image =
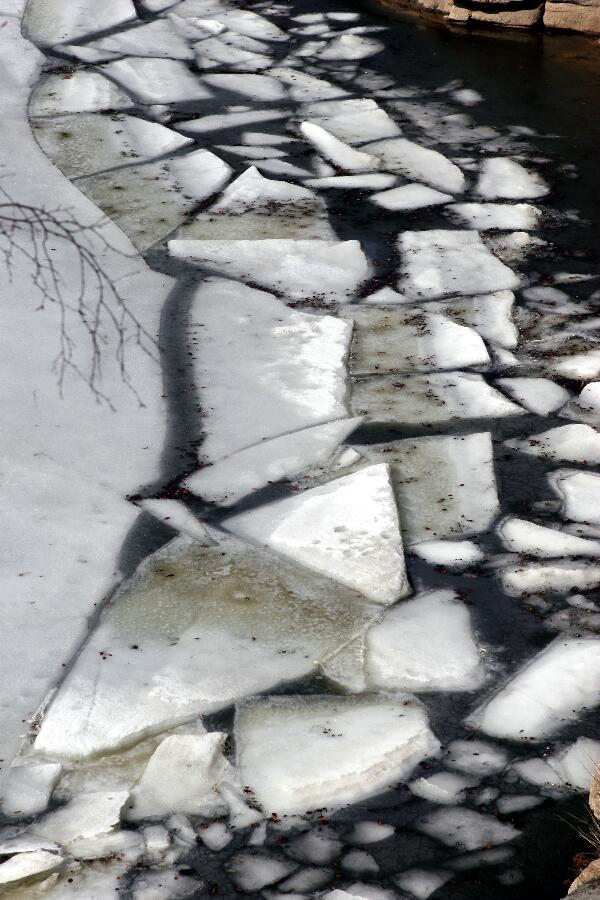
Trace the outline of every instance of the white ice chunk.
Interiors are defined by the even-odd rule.
[[[522,439],[514,439],[505,442],[506,446],[516,449],[527,454],[541,457],[547,459],[588,464],[600,464],[600,433],[588,424],[577,424],[560,426]]]
[[[600,375],[600,349],[591,349],[578,353],[569,353],[546,358],[543,362],[545,367],[550,374],[579,381],[598,379]]]
[[[233,533],[262,545],[266,545],[292,560],[361,592],[370,599],[383,604],[391,603],[410,592],[405,569],[403,550],[396,507],[388,467],[383,464],[367,467],[299,494],[236,515],[226,520],[225,527]]]
[[[502,570],[501,575],[504,590],[511,596],[525,595],[541,592],[570,592],[574,590],[585,590],[600,585],[600,565],[585,562],[560,560],[555,562],[542,562],[516,563]]]
[[[246,74],[208,74],[203,77],[204,83],[212,87],[241,94],[258,101],[269,101],[282,100],[285,96],[285,89],[279,80],[267,75],[263,75],[244,73]]]
[[[129,109],[133,104],[132,100],[99,72],[83,69],[75,69],[67,79],[62,75],[50,73],[42,80],[33,93],[30,103],[30,116],[51,116],[82,112],[97,112],[105,110]]]
[[[600,524],[600,475],[593,473],[574,470],[562,469],[552,473],[549,477],[549,481],[552,488],[562,500],[562,513],[564,517],[576,522]]]
[[[255,892],[268,885],[273,884],[283,879],[297,868],[297,864],[290,861],[261,852],[242,851],[234,855],[228,863],[226,867],[229,875],[237,886],[245,892]]]
[[[547,786],[569,787],[582,791],[589,792],[596,769],[600,761],[600,742],[584,737],[580,737],[573,743],[542,759],[532,759],[515,763],[513,767],[524,779],[540,786]]]
[[[447,203],[452,200],[452,196],[420,184],[408,184],[393,189],[374,194],[370,198],[371,202],[385,209],[395,211],[409,211]]]
[[[507,348],[516,348],[518,341],[518,332],[512,318],[512,311],[514,304],[514,294],[510,291],[499,291],[494,293],[439,301],[430,301],[425,308],[428,311],[443,313],[458,323],[472,327],[485,339],[498,347]]]
[[[426,778],[422,777],[410,783],[408,787],[411,793],[418,797],[439,805],[453,805],[463,802],[467,790],[475,786],[479,783],[477,778],[469,777],[451,772],[442,771]]]
[[[341,141],[333,135],[320,126],[311,122],[305,121],[300,124],[300,131],[307,141],[326,159],[338,168],[353,173],[369,172],[378,167],[378,162],[372,155],[355,149]]]
[[[244,829],[258,823],[261,823],[264,817],[262,812],[251,806],[247,803],[240,789],[229,783],[225,782],[219,786],[218,790],[229,809],[229,825],[232,830]]]
[[[395,832],[394,826],[377,821],[366,820],[356,822],[347,839],[351,843],[366,845],[379,842],[392,836]]]
[[[498,379],[494,382],[513,399],[535,414],[545,416],[561,408],[569,400],[570,394],[565,388],[546,378],[528,377],[511,377]]]
[[[118,26],[137,19],[135,8],[131,0],[103,0],[102,5],[93,0],[79,0],[75,3],[66,3],[62,0],[33,0],[26,7],[23,23],[24,35],[34,43],[46,46],[80,39],[94,32]]]
[[[209,849],[216,852],[220,851],[232,841],[233,837],[231,832],[223,822],[216,822],[208,825],[201,826],[198,832],[198,835],[203,844]]]
[[[269,240],[197,241],[169,241],[169,250],[174,257],[190,260],[199,267],[226,277],[250,281],[262,287],[282,293],[294,300],[310,299],[316,297],[344,302],[369,274],[369,264],[358,241],[350,240],[341,242],[300,240],[273,239]]]
[[[278,887],[289,896],[291,892],[300,895],[314,892],[332,881],[334,874],[333,870],[329,868],[319,867],[307,867],[300,870],[290,876],[283,882]]]
[[[268,41],[282,41],[286,39],[286,33],[268,19],[250,10],[234,9],[228,9],[214,13],[214,17],[232,31],[257,39]]]
[[[312,465],[325,464],[332,457],[339,445],[361,422],[360,416],[338,420],[287,434],[252,446],[217,461],[211,466],[204,467],[185,479],[182,486],[208,501],[228,506],[236,502],[249,493],[259,489],[269,483],[278,481],[296,474]]]
[[[425,183],[443,192],[458,193],[464,189],[465,183],[464,175],[457,166],[437,151],[422,146],[404,138],[392,138],[365,145],[362,149],[378,158],[381,162],[381,168],[390,172],[401,174],[408,178]]]
[[[340,176],[334,175],[308,179],[304,182],[307,187],[319,189],[333,189],[348,190],[352,189],[361,190],[380,190],[390,187],[395,184],[397,180],[396,176],[383,173],[367,173],[358,175],[344,175]]]
[[[229,38],[229,32],[221,37],[212,36],[204,39],[195,44],[196,58],[196,64],[202,70],[225,68],[235,72],[258,72],[269,67],[272,61],[270,56],[248,50],[234,44]]]
[[[57,763],[41,763],[37,764],[17,764],[10,767],[7,772],[2,787],[1,808],[5,815],[25,817],[37,815],[46,810],[51,796],[62,771],[62,766]]]
[[[79,839],[93,838],[113,831],[120,821],[122,810],[128,799],[128,791],[114,791],[110,792],[92,791],[75,795],[66,805],[47,813],[35,822],[31,829],[32,833],[64,845],[74,843]]]
[[[473,106],[483,101],[484,99],[480,93],[472,89],[462,88],[452,92],[453,99],[465,106]]]
[[[600,557],[600,541],[591,540],[566,533],[557,529],[543,526],[515,517],[507,517],[497,527],[498,533],[506,549],[521,554],[542,558],[548,558],[564,556],[583,556]]]
[[[193,51],[167,18],[149,22],[135,28],[126,29],[96,40],[89,46],[99,50],[124,56],[129,55],[136,57],[163,58],[185,60],[191,60],[195,57]]]
[[[341,861],[341,868],[352,875],[376,875],[379,871],[379,866],[371,854],[360,850],[353,850],[346,854]]]
[[[131,57],[113,62],[102,67],[102,71],[126,91],[141,104],[164,104],[205,99],[212,96],[212,92],[208,90],[201,80],[193,75],[184,62],[175,60],[150,58]]]
[[[500,748],[482,741],[472,740],[455,740],[448,745],[449,754],[446,763],[449,767],[459,771],[475,775],[484,775],[493,774],[501,771],[505,768],[508,758],[506,752]]]
[[[427,300],[454,294],[470,295],[505,290],[511,290],[519,286],[520,278],[489,252],[476,231],[456,231],[433,230],[401,233],[398,242],[402,255],[402,273],[397,289],[416,300]]]
[[[297,102],[307,102],[347,97],[349,93],[341,87],[337,85],[315,77],[299,69],[278,67],[270,69],[269,74],[274,77],[278,78],[288,87],[290,98]]]
[[[405,871],[395,878],[395,882],[401,889],[409,891],[412,895],[420,900],[426,900],[436,891],[445,884],[453,877],[451,872],[444,870],[428,870],[415,868]]]
[[[230,777],[230,767],[222,753],[226,734],[217,732],[201,735],[170,735],[161,742],[150,759],[140,779],[131,792],[127,810],[127,819],[134,821],[176,813],[210,816],[222,810],[223,802],[216,792],[216,787],[220,781]]]
[[[484,160],[476,189],[477,193],[486,198],[491,199],[501,198],[510,199],[525,199],[541,197],[549,193],[549,188],[542,177],[538,173],[531,172],[515,161],[508,158],[497,157]]]
[[[288,308],[272,295],[246,287],[232,281],[209,280],[196,293],[191,312],[190,331],[191,345],[200,342],[202,349],[195,362],[197,388],[205,414],[204,424],[205,438],[202,447],[203,458],[214,460],[264,440],[346,416],[345,360],[350,340],[350,329],[347,323],[329,316],[317,316]]]
[[[384,44],[377,40],[359,35],[346,33],[332,39],[327,45],[325,49],[320,51],[316,54],[319,60],[333,61],[338,60],[360,60],[375,55],[384,49]]]
[[[175,868],[170,870],[160,870],[156,871],[142,870],[133,883],[131,895],[132,900],[188,900],[204,887],[201,881],[182,874]]]
[[[460,570],[485,560],[485,554],[474,542],[465,540],[461,541],[432,540],[412,545],[411,551],[430,564]]]
[[[580,394],[569,403],[561,410],[560,415],[566,418],[573,419],[577,421],[588,422],[591,424],[600,425],[600,382],[590,382],[582,388]],[[567,395],[565,402],[569,399]]]
[[[374,625],[367,634],[366,670],[368,683],[375,689],[400,689],[418,692],[442,691],[469,691],[481,687],[485,674],[480,652],[472,633],[468,609],[451,590],[439,590],[418,595],[413,599],[387,611],[381,622]]]
[[[499,798],[496,805],[499,812],[503,815],[507,815],[533,808],[543,802],[543,798],[533,795],[506,795]]]
[[[334,831],[321,827],[318,831],[312,830],[306,832],[289,842],[286,849],[290,856],[299,861],[316,865],[328,865],[340,856],[342,849],[342,843],[338,840]]]
[[[179,123],[178,129],[193,136],[247,125],[281,119],[286,117],[286,112],[274,108],[265,110],[255,109],[246,109],[242,111],[232,111],[205,116]]]
[[[24,882],[33,882],[48,878],[52,874],[61,870],[65,864],[63,858],[57,854],[42,850],[18,853],[6,861],[0,863],[0,891],[4,892],[12,886]]]
[[[362,303],[379,305],[412,304],[413,302],[411,299],[407,298],[387,286],[377,290],[362,300]]]
[[[169,163],[169,169],[185,193],[197,201],[205,200],[223,188],[233,173],[231,167],[210,151],[204,149],[200,149],[190,153],[173,158]]]
[[[584,710],[592,708],[600,701],[600,645],[597,640],[559,637],[531,660],[490,700],[469,716],[468,724],[494,736],[514,740],[542,740],[550,737],[570,722],[575,721]]]
[[[458,849],[471,851],[483,848],[489,845],[503,844],[515,839],[521,832],[509,824],[502,823],[492,816],[483,814],[460,807],[439,810],[431,814],[421,821],[418,827],[423,832],[429,836],[437,839],[443,843]]]
[[[400,135],[400,128],[372,99],[348,99],[350,100],[328,101],[310,104],[302,109],[303,116],[313,122],[320,125],[337,138],[350,144],[383,139]]]
[[[195,540],[204,543],[208,541],[206,529],[193,513],[185,504],[178,500],[150,498],[144,500],[136,501],[138,506],[160,521],[182,534],[186,535]]]
[[[238,709],[236,721],[236,741],[242,782],[252,787],[259,802],[267,812],[292,813],[323,807],[337,807],[371,796],[406,778],[421,760],[438,752],[439,745],[429,728],[425,710],[407,695],[356,697],[273,697],[248,703]]]
[[[518,230],[528,231],[536,228],[541,214],[540,210],[529,204],[464,203],[448,206],[448,213],[462,224],[477,230],[488,230],[493,229],[513,231]]]

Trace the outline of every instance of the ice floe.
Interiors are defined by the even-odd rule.
[[[26,882],[31,886],[32,882],[44,880],[65,867],[65,861],[61,856],[54,853],[42,850],[20,853],[0,863],[0,889],[3,893],[13,885],[20,885]]]
[[[531,660],[494,696],[469,717],[468,724],[494,736],[514,740],[543,740],[555,734],[598,702],[600,686],[600,654],[598,640],[559,637]]]
[[[346,33],[338,36],[329,41],[324,49],[318,51],[316,55],[319,60],[331,61],[344,60],[360,60],[375,55],[385,48],[380,41],[370,38],[354,34]]]
[[[124,56],[158,58],[164,58],[176,60],[194,60],[194,53],[188,44],[180,35],[169,19],[165,18],[146,23],[134,28],[126,29],[105,37],[94,40],[89,46],[102,52]]]
[[[560,426],[522,439],[514,439],[504,442],[507,446],[527,454],[557,461],[576,462],[584,464],[600,464],[600,433],[588,424],[576,424]]]
[[[394,826],[380,821],[365,820],[356,822],[347,838],[348,842],[363,845],[377,843],[392,836],[395,832]]]
[[[25,36],[36,44],[47,46],[84,38],[86,35],[137,20],[136,12],[132,0],[105,0],[100,6],[93,0],[79,0],[75,3],[66,3],[62,0],[34,0],[26,6],[23,24]]]
[[[358,175],[331,175],[308,179],[304,182],[307,187],[317,189],[362,190],[380,190],[390,187],[395,184],[397,180],[396,176],[383,173],[366,173]]]
[[[480,650],[474,638],[468,609],[452,590],[438,590],[418,595],[413,599],[387,611],[380,623],[373,625],[367,633],[366,667],[368,684],[373,688],[410,690],[415,692],[446,691],[470,691],[480,688],[486,678]]]
[[[1,808],[5,815],[19,817],[24,817],[37,815],[47,809],[51,796],[61,774],[62,766],[58,763],[47,763],[14,765],[9,768],[2,786]]]
[[[524,779],[534,784],[544,787],[565,787],[582,791],[589,792],[596,767],[600,761],[600,742],[584,737],[580,737],[573,743],[550,755],[546,755],[542,758],[530,759],[514,763],[512,768]]]
[[[259,802],[266,812],[291,813],[322,807],[335,808],[373,795],[406,778],[422,759],[437,754],[439,745],[429,727],[425,710],[407,695],[367,696],[353,698],[329,697],[275,697],[248,703],[239,708],[236,717],[236,743],[242,782],[252,787]]]
[[[321,826],[316,830],[309,830],[291,840],[288,845],[287,852],[292,858],[306,864],[321,865],[329,865],[340,857],[343,847],[334,830]],[[303,711],[301,706],[298,711]]]
[[[508,394],[512,398],[532,413],[544,416],[556,411],[566,404],[570,396],[569,392],[562,386],[546,378],[527,376],[496,379],[495,384]]]
[[[66,805],[47,813],[35,822],[31,829],[32,833],[56,842],[69,849],[75,849],[79,840],[96,838],[114,831],[120,821],[122,810],[128,799],[128,791],[103,792],[99,791],[89,791],[75,796]]]
[[[419,824],[419,830],[431,837],[435,838],[443,843],[458,849],[471,851],[512,841],[522,833],[511,825],[499,822],[495,817],[460,807],[439,810],[424,818]]]
[[[221,131],[238,128],[247,125],[272,121],[286,118],[286,113],[276,108],[268,109],[253,109],[247,108],[242,110],[229,108],[226,112],[203,116],[197,119],[192,119],[179,123],[177,127],[182,132],[193,136],[206,134],[215,131]]]
[[[509,815],[529,809],[533,808],[543,802],[543,798],[533,795],[504,795],[498,799],[496,806],[501,815]]]
[[[362,149],[379,159],[384,170],[403,175],[408,178],[423,182],[440,191],[452,194],[462,192],[465,185],[464,175],[457,166],[440,153],[401,137],[395,137],[364,145]]]
[[[220,851],[232,841],[233,835],[228,829],[224,822],[215,822],[207,825],[199,829],[198,835],[203,844],[209,849],[215,852]]]
[[[474,542],[466,540],[427,540],[411,545],[411,552],[432,565],[440,566],[445,568],[462,570],[483,561],[485,557],[484,553]]]
[[[455,231],[433,230],[429,231],[408,231],[401,234],[397,242],[402,255],[401,276],[398,283],[398,290],[415,300],[434,299],[457,294],[471,295],[513,289],[519,286],[520,278],[499,260],[485,247],[477,231]]]
[[[186,194],[190,195],[194,200],[199,202],[207,199],[220,190],[229,180],[232,174],[232,169],[217,156],[208,150],[200,149],[190,153],[184,154],[172,159],[169,163],[169,168],[176,181]]]
[[[370,154],[353,148],[340,140],[320,126],[311,122],[305,121],[300,124],[300,132],[305,138],[321,155],[335,166],[343,171],[354,173],[370,172],[377,167],[377,160]]]
[[[485,160],[482,165],[481,174],[476,186],[476,192],[482,196],[492,200],[497,198],[510,199],[526,199],[542,197],[549,193],[549,187],[539,174],[528,170],[516,161],[506,157],[493,157]]]
[[[244,892],[254,892],[282,880],[297,868],[297,864],[281,857],[260,852],[243,851],[235,854],[227,864],[227,871],[234,884]]]
[[[290,98],[297,102],[310,102],[348,97],[348,92],[340,86],[318,78],[305,72],[284,66],[270,68],[269,74],[279,79],[288,87]]]
[[[600,425],[600,382],[591,382],[582,388],[578,396],[567,403],[568,397],[564,399],[566,404],[560,413],[561,416],[578,421],[596,425]]]
[[[508,759],[506,752],[502,749],[488,743],[476,740],[454,740],[448,746],[448,755],[445,761],[448,767],[472,775],[479,775],[484,776],[502,771],[506,766]]]
[[[371,202],[385,209],[393,211],[409,211],[447,203],[452,200],[452,196],[420,184],[408,184],[402,186],[374,194],[370,198]]]
[[[401,889],[409,891],[409,893],[420,900],[426,900],[453,877],[451,872],[444,870],[437,870],[421,869],[415,868],[403,872],[395,878],[395,882]]]
[[[263,53],[254,52],[238,44],[243,43],[248,46],[250,39],[243,41],[235,41],[234,36],[227,32],[223,35],[218,37],[214,36],[207,37],[194,45],[196,53],[196,64],[200,70],[208,70],[224,68],[234,72],[254,73],[269,68],[272,62],[272,57]]]
[[[225,277],[251,281],[261,287],[281,293],[293,300],[320,299],[326,302],[345,301],[369,274],[369,264],[358,241],[352,240],[339,242],[327,241],[273,239],[269,240],[201,241],[169,241],[169,250],[174,257],[189,260],[201,268]]]
[[[35,89],[30,102],[30,115],[34,117],[41,116],[54,116],[85,112],[98,112],[106,110],[119,110],[131,108],[134,102],[110,81],[97,71],[83,69],[76,69],[69,78],[51,73],[46,75]]]
[[[195,77],[184,62],[178,60],[132,57],[127,58],[109,63],[100,68],[106,75],[141,104],[166,104],[170,103],[201,100],[213,96],[213,92],[208,89],[199,78]]]
[[[302,115],[307,119],[319,125],[340,140],[350,144],[378,140],[400,135],[400,128],[377,103],[370,99],[354,99],[327,101],[305,105],[302,109]]]
[[[520,230],[531,230],[536,228],[540,217],[540,210],[528,204],[463,203],[465,204],[454,204],[448,207],[448,212],[452,218],[456,218],[460,223],[476,230],[487,230],[494,229],[511,231]]]
[[[600,541],[592,540],[569,534],[563,531],[541,525],[514,517],[508,517],[501,522],[498,527],[498,533],[505,547],[509,550],[517,553],[535,557],[546,558],[565,556],[583,556],[600,557]]]
[[[275,23],[253,11],[233,8],[228,8],[212,13],[215,19],[222,23],[229,29],[236,32],[256,39],[279,42],[286,39],[286,33],[279,28]]]
[[[113,601],[50,705],[35,743],[36,752],[56,757],[81,758],[119,749],[208,712],[229,706],[234,700],[272,687],[284,680],[301,677],[361,633],[378,610],[347,589],[235,540],[221,536],[219,545],[208,547],[181,537],[147,561]]]
[[[470,777],[452,772],[443,771],[430,776],[418,778],[408,785],[410,792],[417,797],[439,805],[455,805],[464,801],[467,790],[477,786],[480,780],[476,777]]]
[[[216,461],[210,466],[205,466],[184,480],[183,486],[207,501],[230,506],[248,494],[268,484],[294,475],[311,465],[324,464],[331,460],[340,443],[360,424],[360,416],[337,420],[263,441]]]
[[[559,560],[552,562],[521,562],[510,565],[501,571],[501,578],[504,590],[511,596],[527,595],[542,592],[554,592],[561,593],[592,588],[600,584],[600,565],[576,560],[570,561]]]
[[[362,593],[371,600],[380,603],[391,603],[410,592],[406,574],[397,510],[387,465],[381,464],[367,467],[304,492],[228,518],[224,526],[232,533],[270,548],[285,556]]]

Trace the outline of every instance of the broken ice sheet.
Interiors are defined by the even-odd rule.
[[[564,556],[583,556],[600,557],[600,541],[588,539],[567,533],[558,529],[544,526],[514,517],[507,517],[497,527],[498,534],[507,550],[521,554],[542,558],[548,558]]]
[[[216,461],[210,466],[205,466],[184,480],[183,487],[207,501],[230,506],[248,494],[270,483],[295,475],[311,465],[323,464],[330,460],[338,447],[361,422],[360,416],[333,421],[260,442]]]
[[[467,372],[454,371],[442,373],[358,376],[354,379],[351,398],[352,412],[356,415],[367,415],[371,421],[398,423],[404,426],[449,422],[460,419],[495,418],[502,416],[523,414],[523,409],[508,400],[485,381],[480,375]]]
[[[375,306],[352,306],[343,314],[353,325],[353,339],[351,348],[350,369],[353,374],[401,372],[426,372],[441,369],[453,369],[470,366],[486,365],[490,360],[482,338],[477,332],[463,325],[458,324],[445,315],[420,308],[403,309],[393,308],[382,309]]]
[[[54,757],[83,758],[114,751],[210,711],[222,709],[236,699],[272,687],[284,680],[300,678],[359,634],[379,610],[348,589],[224,535],[218,546],[205,547],[181,537],[148,559],[114,599],[48,709],[35,744],[36,752]]]
[[[194,45],[196,53],[196,64],[200,70],[208,70],[224,68],[232,72],[252,73],[259,72],[270,67],[272,58],[264,53],[256,52],[244,48],[243,44],[247,45],[251,39],[244,41],[235,40],[235,35],[227,32],[223,35],[218,37],[212,36],[204,38]]]
[[[296,102],[310,102],[348,97],[348,92],[338,85],[313,76],[301,70],[282,66],[269,69],[269,74],[281,80],[288,88],[290,98]]]
[[[502,844],[515,839],[521,833],[511,825],[501,822],[492,816],[479,813],[469,809],[458,807],[439,810],[431,814],[421,821],[418,826],[419,830],[445,844],[463,850],[476,850],[492,845]]]
[[[418,692],[445,691],[471,691],[480,688],[486,677],[480,650],[473,635],[469,611],[452,590],[439,590],[424,593],[387,611],[382,620],[368,629],[366,641],[366,661],[367,683],[374,689],[398,689]]]
[[[297,863],[292,862],[288,859],[258,851],[242,851],[233,856],[226,865],[226,869],[230,877],[238,888],[245,892],[255,892],[269,885],[280,881],[298,868]]]
[[[399,291],[415,300],[435,299],[457,294],[470,295],[515,289],[521,282],[515,273],[501,262],[485,247],[478,232],[458,230],[450,231],[440,230],[403,232],[398,239],[398,245],[402,255],[401,272],[397,287]]]
[[[335,808],[373,795],[406,778],[419,762],[438,753],[439,745],[429,726],[425,709],[408,695],[397,694],[385,696],[370,695],[344,698],[331,696],[276,697],[248,702],[238,707],[235,728],[238,759],[242,782],[254,790],[257,800],[267,813],[274,811],[279,815],[326,807]]]
[[[522,439],[513,439],[505,442],[506,446],[524,453],[546,459],[587,464],[600,464],[600,433],[588,424],[570,424],[556,427],[544,432],[535,434]]]
[[[461,224],[476,230],[488,230],[492,229],[512,231],[519,230],[528,231],[536,228],[541,214],[539,209],[529,204],[469,203],[449,205],[446,211],[451,218],[456,220]]]
[[[135,57],[130,57],[104,65],[101,69],[107,76],[142,105],[159,104],[202,100],[212,97],[213,93],[189,69],[184,62],[177,60]]]
[[[525,199],[541,197],[549,193],[549,188],[542,177],[537,173],[529,171],[517,162],[508,158],[497,157],[484,160],[480,177],[476,186],[476,192],[487,199],[503,198],[508,199]]]
[[[530,377],[513,377],[496,379],[495,383],[513,399],[530,411],[538,415],[545,416],[561,408],[569,400],[570,394],[565,388],[546,378]]]
[[[202,348],[189,364],[194,370],[196,386],[202,407],[205,412],[203,423],[205,436],[201,450],[204,459],[215,460],[263,440],[346,416],[346,357],[350,340],[350,326],[330,316],[320,316],[291,309],[273,295],[223,279],[207,279],[196,292],[191,307],[188,329],[190,349]]]
[[[33,0],[26,7],[23,24],[24,32],[28,39],[43,46],[66,42],[82,38],[97,31],[115,27],[138,19],[132,0],[106,0],[100,5],[93,0],[80,0],[75,4],[67,4],[62,0]]]
[[[320,126],[340,140],[350,144],[377,140],[395,136],[401,133],[399,127],[376,102],[370,99],[354,99],[326,101],[304,105],[301,111],[304,118]]]
[[[58,854],[42,850],[19,853],[7,860],[0,862],[0,891],[4,894],[8,891],[8,897],[12,896],[10,889],[14,886],[20,886],[26,883],[29,889],[33,889],[33,883],[45,880],[54,873],[60,871],[65,868],[65,860]]]
[[[343,241],[271,239],[267,240],[203,240],[169,241],[169,252],[177,258],[188,260],[202,269],[224,277],[248,281],[261,287],[281,293],[293,300],[307,300],[316,299],[328,303],[336,301],[345,302],[369,274],[369,263],[358,241],[353,240]]]
[[[148,22],[133,28],[126,29],[101,38],[96,39],[86,46],[110,54],[125,56],[157,58],[165,58],[177,60],[194,60],[194,54],[187,42],[181,37],[168,18]]]
[[[583,737],[579,737],[575,742],[560,749],[551,755],[546,755],[542,758],[538,758],[515,762],[512,767],[521,777],[531,783],[545,787],[565,787],[582,791],[589,792],[596,767],[600,762],[600,742]]]
[[[448,746],[448,755],[445,761],[448,767],[472,775],[479,775],[484,776],[502,771],[506,766],[508,757],[503,749],[485,742],[476,740],[454,740]]]
[[[427,184],[440,191],[452,194],[461,192],[465,185],[464,175],[457,166],[440,153],[401,137],[395,137],[364,145],[362,149],[380,160],[382,170],[403,175],[407,178]]]
[[[222,525],[232,533],[272,549],[286,557],[362,593],[371,600],[385,604],[391,603],[410,592],[405,569],[403,550],[395,501],[387,465],[381,464],[366,467],[303,492],[230,517]]]
[[[514,740],[543,740],[552,736],[599,702],[600,682],[600,642],[596,639],[584,639],[559,637],[531,660],[497,693],[468,717],[467,724],[496,737]]]

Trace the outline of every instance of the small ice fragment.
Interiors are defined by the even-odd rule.
[[[559,637],[525,665],[499,692],[470,715],[466,723],[493,736],[514,740],[542,740],[550,737],[598,703],[600,694],[600,656],[598,640]]]
[[[489,199],[503,198],[510,199],[525,199],[541,197],[549,193],[549,187],[540,175],[529,171],[515,161],[508,158],[497,157],[484,160],[479,180],[476,187],[477,193]]]
[[[392,836],[395,832],[394,826],[377,821],[364,820],[356,823],[347,838],[348,842],[353,844],[366,845],[379,842]]]
[[[183,189],[184,193],[199,202],[207,199],[223,188],[232,175],[232,168],[214,154],[207,150],[201,149],[187,154],[178,156],[169,162],[169,168],[179,186]]]
[[[250,806],[245,800],[239,789],[224,781],[217,790],[229,808],[229,825],[234,830],[243,829],[262,822],[263,814],[258,810]]]
[[[515,439],[504,442],[507,446],[528,454],[554,460],[590,464],[600,464],[600,433],[588,424],[578,424],[564,425],[521,439]]]
[[[558,560],[551,562],[531,562],[515,563],[502,570],[501,577],[504,590],[511,596],[517,596],[550,592],[564,593],[574,590],[585,590],[600,585],[600,565],[575,560],[571,561]]]
[[[566,418],[572,419],[576,421],[587,422],[591,424],[600,425],[600,382],[593,381],[583,387],[578,396],[572,400],[561,410],[560,415]]]
[[[242,851],[234,855],[226,865],[227,872],[238,888],[246,892],[254,892],[283,879],[297,868],[297,864],[281,858],[261,852]]]
[[[171,870],[160,869],[156,871],[144,869],[137,875],[132,885],[131,900],[187,900],[203,888],[203,881],[181,874],[176,868]],[[113,894],[106,894],[107,898]]]
[[[228,531],[262,545],[267,545],[283,555],[362,593],[370,599],[383,604],[391,603],[410,592],[405,570],[402,542],[388,467],[383,465],[370,466],[301,493],[228,518],[224,524]]]
[[[40,763],[34,764],[12,765],[6,772],[2,788],[1,808],[4,815],[23,817],[34,816],[46,810],[51,796],[62,770],[61,763]]]
[[[412,304],[413,301],[389,287],[387,286],[379,289],[365,298],[362,302],[368,304],[384,305],[385,306],[395,304]]]
[[[60,855],[42,850],[19,853],[0,864],[0,890],[5,890],[24,881],[33,882],[48,878],[51,874],[59,871],[65,866],[65,861]]]
[[[141,831],[144,838],[145,848],[145,856],[147,861],[153,863],[161,863],[171,846],[170,836],[168,831],[163,825],[157,824],[155,825],[146,825]]]
[[[420,900],[426,900],[436,891],[445,884],[453,877],[451,872],[444,870],[428,870],[415,868],[406,871],[402,873],[395,878],[395,882],[401,889],[409,891],[412,895]]]
[[[396,137],[367,144],[362,149],[378,158],[381,162],[381,168],[389,172],[401,174],[407,178],[427,184],[440,191],[452,194],[463,192],[465,184],[465,177],[458,167],[439,152],[422,146],[404,138]]]
[[[311,893],[324,887],[333,880],[334,872],[332,869],[321,867],[308,867],[299,870],[291,875],[283,882],[279,884],[280,890],[290,897],[290,892],[304,895]]]
[[[496,380],[495,384],[508,394],[512,398],[534,414],[545,416],[561,408],[569,400],[570,394],[565,388],[546,378],[528,377],[509,377]]]
[[[265,122],[284,118],[286,113],[274,108],[265,110],[255,109],[248,109],[241,111],[232,111],[205,116],[200,118],[183,121],[177,126],[178,130],[193,136],[206,134],[215,131],[222,131],[250,124]]]
[[[401,129],[373,99],[353,99],[326,101],[306,105],[302,111],[304,118],[316,123],[341,140],[349,144],[370,142],[399,135]]]
[[[194,540],[205,543],[209,540],[204,526],[188,508],[180,501],[176,500],[153,498],[135,501],[140,508],[179,533],[185,534]]]
[[[472,89],[466,88],[453,91],[451,95],[454,100],[468,107],[476,105],[484,100],[480,93]]]
[[[229,29],[237,33],[261,40],[278,42],[286,40],[286,33],[275,24],[265,17],[253,11],[233,8],[219,9],[211,14]]]
[[[386,612],[381,622],[372,626],[367,634],[366,668],[368,684],[377,689],[399,689],[415,691],[465,691],[480,688],[486,676],[479,649],[473,637],[468,609],[451,590],[439,590],[425,593]]]
[[[204,38],[194,45],[196,53],[196,64],[199,69],[206,71],[223,68],[235,72],[252,73],[267,69],[271,64],[272,58],[268,55],[234,45],[242,42],[230,40],[229,32],[224,34],[223,38],[214,36]]]
[[[408,184],[393,189],[374,194],[370,198],[371,202],[385,209],[393,211],[409,211],[447,203],[452,200],[452,196],[420,184]]]
[[[342,859],[340,864],[342,869],[352,875],[376,875],[379,871],[379,866],[375,860],[370,854],[360,850],[354,850],[346,854]]]
[[[463,204],[454,204],[446,209],[449,215],[468,227],[478,230],[487,230],[494,229],[510,231],[519,230],[528,231],[536,228],[541,214],[539,209],[529,204],[465,203]]]
[[[377,40],[353,34],[346,33],[336,37],[328,43],[325,49],[319,51],[316,55],[319,60],[331,61],[344,60],[360,60],[375,55],[384,49],[384,44]]]
[[[320,126],[304,120],[300,126],[301,133],[312,146],[324,157],[339,169],[352,173],[370,172],[378,167],[377,160],[369,154],[354,149],[337,138]]]
[[[441,805],[453,805],[464,802],[466,791],[479,783],[478,778],[442,771],[426,778],[422,777],[410,783],[408,787],[412,794],[433,803]]]
[[[548,479],[551,487],[560,498],[562,502],[562,513],[564,517],[576,522],[600,524],[600,475],[595,473],[564,469],[553,471]]]
[[[497,804],[498,812],[503,815],[507,815],[533,808],[543,802],[543,798],[533,795],[504,795],[498,799]]]
[[[441,566],[461,570],[485,560],[485,554],[474,542],[466,540],[430,540],[411,545],[411,552],[433,565]]]
[[[543,526],[515,517],[507,517],[497,527],[498,533],[506,549],[510,551],[540,558],[548,558],[564,556],[585,556],[600,557],[600,542],[572,535],[556,529]]]
[[[198,835],[203,844],[209,849],[216,852],[220,851],[231,842],[233,836],[224,823],[220,822],[216,822],[208,825],[201,826],[198,831]]]
[[[383,173],[367,173],[356,175],[332,175],[309,179],[305,180],[304,184],[309,188],[320,189],[326,189],[331,188],[335,189],[348,190],[352,189],[361,190],[381,190],[393,186],[397,180],[396,176]]]
[[[474,740],[455,740],[448,745],[449,754],[446,763],[449,767],[467,773],[479,775],[493,774],[502,771],[507,763],[507,754],[501,749],[485,742]]]
[[[321,829],[317,831],[308,831],[289,842],[286,852],[294,859],[315,865],[328,865],[340,856],[343,846],[332,829]]]
[[[418,827],[424,833],[439,840],[443,843],[464,850],[476,850],[492,845],[505,843],[514,840],[521,832],[509,824],[501,823],[494,817],[460,807],[439,810],[431,814],[421,821]]]
[[[348,92],[338,85],[315,77],[299,69],[288,68],[284,66],[272,68],[268,71],[270,75],[278,78],[287,86],[291,100],[298,102],[306,102],[335,99],[349,96]],[[284,113],[286,118],[289,113]]]

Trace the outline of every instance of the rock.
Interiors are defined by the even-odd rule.
[[[600,5],[581,5],[577,3],[547,2],[544,7],[543,23],[546,28],[553,28],[595,34],[600,33]]]

